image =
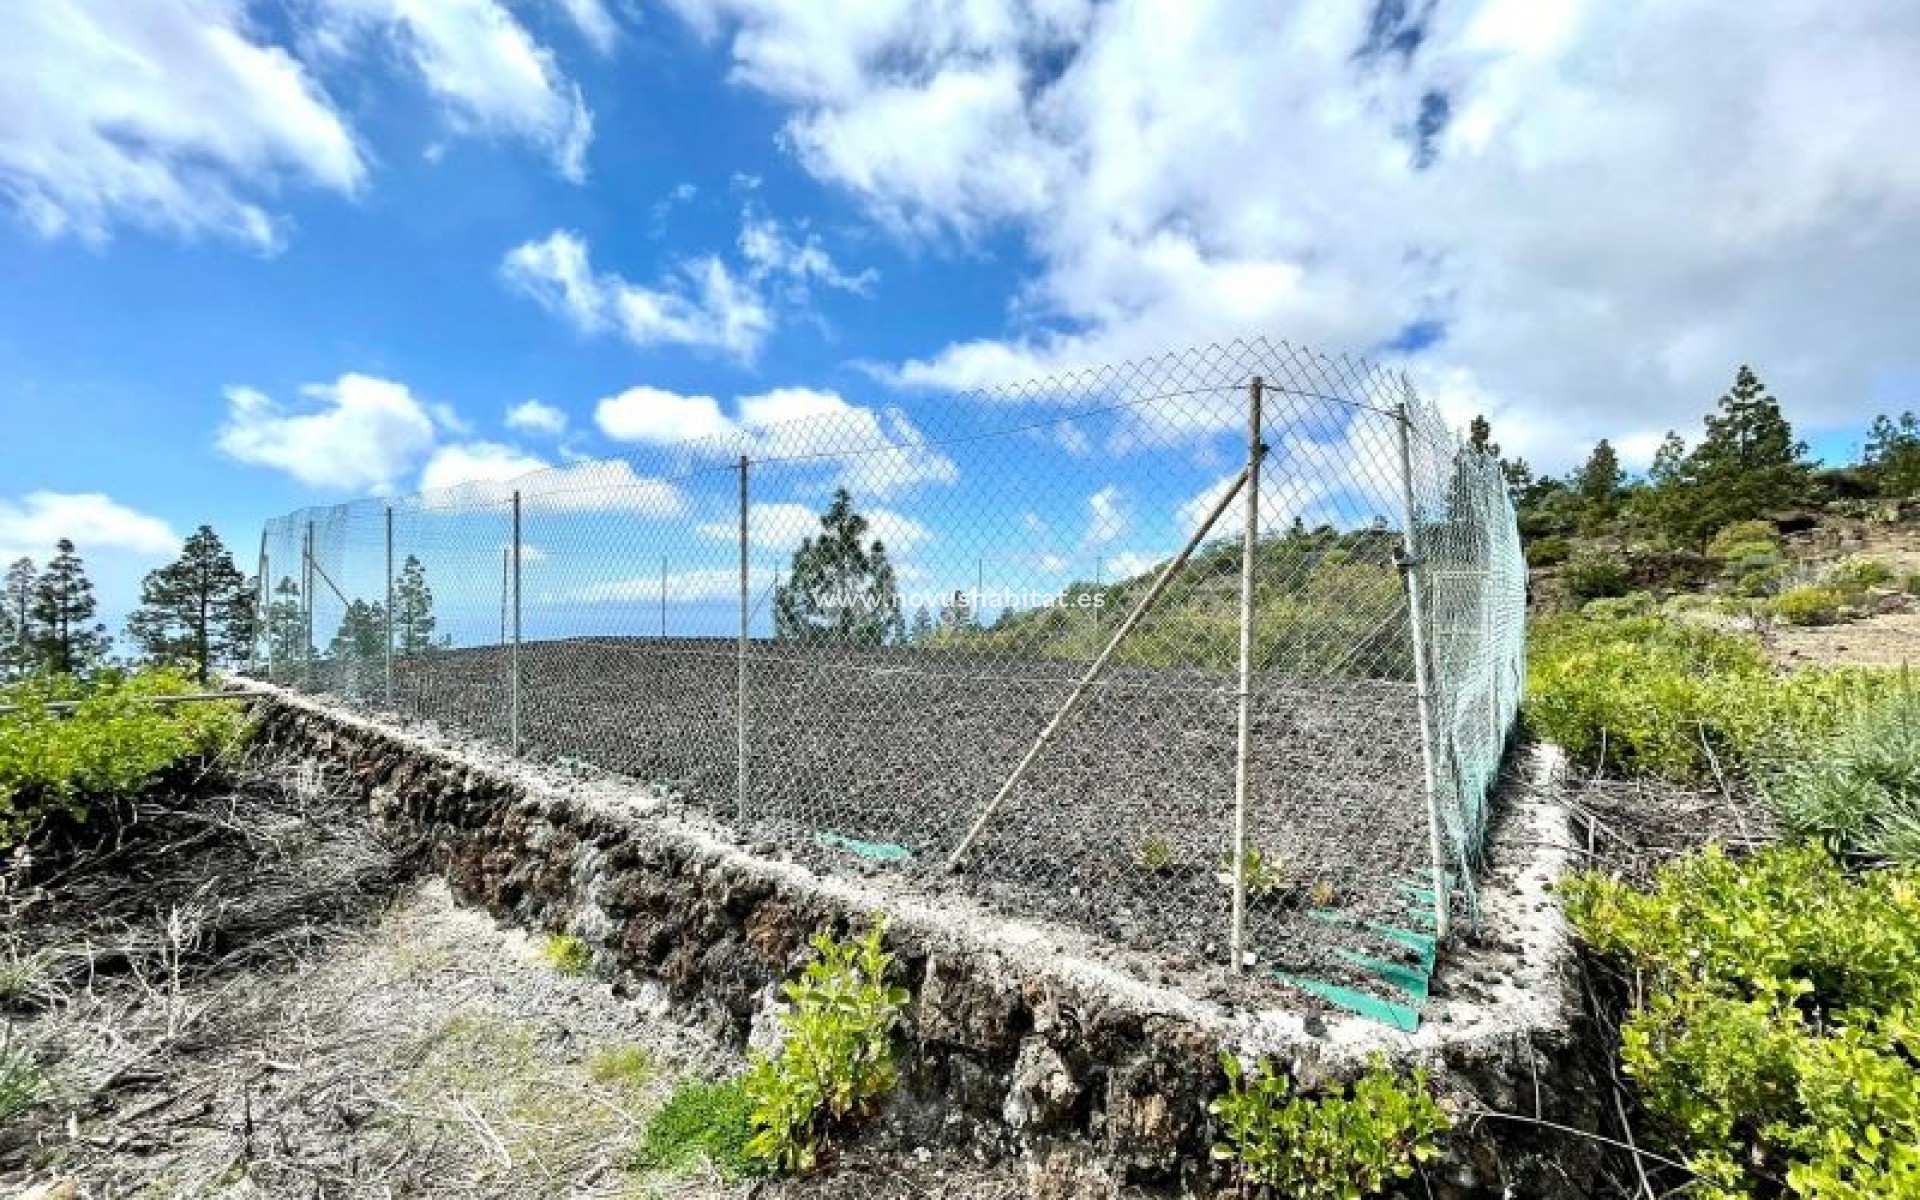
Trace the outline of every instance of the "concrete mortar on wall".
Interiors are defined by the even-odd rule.
[[[1443,1158],[1410,1193],[1456,1200],[1485,1196],[1582,1196],[1598,1162],[1593,1142],[1553,1128],[1596,1129],[1601,1107],[1585,1044],[1570,941],[1548,888],[1567,860],[1565,811],[1556,803],[1552,757],[1536,752],[1525,782],[1509,789],[1482,886],[1480,933],[1447,948],[1419,1031],[1406,1035],[1365,1020],[1234,1004],[1231,989],[1174,978],[1066,929],[1004,919],[953,895],[920,892],[880,873],[858,878],[819,875],[629,781],[518,762],[481,743],[376,722],[279,689],[251,684],[260,695],[261,738],[317,759],[364,795],[379,834],[446,874],[456,898],[530,929],[576,934],[592,948],[596,969],[624,994],[738,1043],[768,1040],[780,982],[802,962],[815,929],[859,927],[884,912],[901,982],[912,995],[903,1032],[903,1088],[874,1135],[909,1145],[949,1144],[1022,1161],[1034,1197],[1100,1197],[1137,1189],[1168,1194],[1205,1192],[1213,1173],[1207,1103],[1224,1085],[1218,1053],[1271,1057],[1306,1087],[1347,1076],[1375,1056],[1426,1069],[1458,1117]]]

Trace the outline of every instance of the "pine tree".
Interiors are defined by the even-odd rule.
[[[1769,511],[1792,506],[1804,497],[1813,467],[1805,459],[1806,445],[1797,440],[1779,405],[1749,366],[1739,367],[1733,388],[1719,399],[1717,411],[1706,418],[1704,438],[1687,457],[1682,473],[1686,502],[1670,511],[1671,531],[1690,544],[1701,545],[1717,530],[1735,521],[1758,518]]]
[[[942,604],[939,613],[937,624],[942,630],[965,630],[978,628],[978,622],[973,611],[972,602],[966,590],[956,589],[947,601]]]
[[[128,635],[149,659],[162,663],[190,662],[201,685],[208,683],[213,667],[245,659],[254,635],[253,585],[235,565],[230,554],[212,528],[204,524],[186,539],[181,555],[174,563],[148,574],[142,584],[142,606],[128,620]]]
[[[417,557],[411,554],[405,559],[395,585],[393,599],[393,615],[396,654],[415,654],[427,652],[435,647],[433,637],[436,621],[433,612],[433,594],[427,583],[423,566]]]
[[[367,661],[384,658],[386,642],[386,624],[384,608],[380,603],[356,599],[348,605],[341,624],[330,643],[328,655],[337,660]]]
[[[924,645],[931,641],[934,634],[934,623],[926,604],[921,604],[916,607],[908,639],[911,644]]]
[[[307,642],[306,615],[298,583],[290,576],[284,576],[273,588],[274,598],[266,613],[266,638],[271,668],[277,671],[313,657],[311,645]]]
[[[1908,410],[1896,420],[1884,414],[1877,417],[1870,428],[1864,462],[1873,470],[1879,495],[1891,498],[1903,498],[1920,493],[1920,417]]]
[[[0,584],[0,611],[5,614],[0,620],[0,674],[11,676],[26,672],[31,662],[29,613],[36,574],[35,563],[29,558],[23,557],[16,560],[8,567]]]
[[[103,626],[91,623],[98,610],[91,582],[85,574],[84,564],[71,541],[63,538],[57,544],[57,553],[34,584],[28,615],[32,627],[27,641],[34,661],[54,674],[82,674],[99,664],[110,648],[111,640]]]
[[[1469,427],[1469,448],[1488,457],[1496,459],[1500,458],[1500,445],[1491,441],[1491,425],[1483,415],[1477,415],[1471,419]]]
[[[821,533],[805,538],[793,556],[789,580],[776,589],[774,601],[775,636],[783,640],[839,643],[873,646],[902,640],[904,628],[893,567],[880,539],[862,544],[869,522],[853,510],[850,494],[844,488],[836,491],[827,511],[820,516]]]

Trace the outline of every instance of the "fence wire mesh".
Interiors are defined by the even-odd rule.
[[[719,436],[452,490],[304,510],[268,522],[263,541],[261,669],[274,681],[481,736],[541,759],[581,762],[626,775],[823,871],[901,872],[1183,964],[1227,961],[1234,887],[1245,889],[1245,948],[1257,966],[1345,986],[1375,983],[1359,965],[1395,955],[1431,963],[1433,834],[1470,910],[1491,788],[1520,698],[1524,571],[1499,466],[1466,448],[1402,378],[1357,361],[1258,340],[1106,367],[901,410],[796,390],[748,400]],[[1234,855],[1241,628],[1250,629],[1245,854]],[[995,808],[989,804],[1074,696],[1082,699]],[[1265,450],[1250,469],[1247,425],[1257,395]],[[1135,613],[1188,542],[1193,552],[1150,605]],[[1258,484],[1250,559],[1243,474]],[[1252,571],[1251,609],[1242,607],[1242,568]]]

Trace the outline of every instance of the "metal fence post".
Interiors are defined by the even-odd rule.
[[[384,572],[385,589],[384,646],[384,661],[386,704],[391,709],[394,702],[394,635],[393,622],[395,584],[394,579],[394,515],[391,505],[385,507]]]
[[[255,673],[262,660],[262,646],[263,636],[267,637],[268,653],[270,657],[269,598],[268,586],[269,566],[266,531],[263,527],[259,545],[255,595],[254,636],[250,641],[247,668],[250,673]],[[271,678],[271,669],[269,664],[267,677]]]
[[[1262,419],[1263,379],[1256,375],[1249,383],[1247,426],[1247,480],[1244,492],[1245,507],[1240,585],[1237,736],[1231,862],[1233,889],[1231,913],[1231,971],[1239,974],[1245,966],[1247,834],[1247,813],[1251,741],[1251,686],[1254,634],[1255,576],[1258,538],[1260,465],[1264,454],[1261,431]]]
[[[511,753],[517,757],[521,752],[521,653],[522,631],[521,598],[522,564],[522,510],[521,493],[516,489],[512,495],[511,563],[512,571],[512,639],[510,655],[510,707],[509,716]]]
[[[664,641],[667,635],[667,612],[668,558],[663,555],[661,560],[660,583],[660,637]]]
[[[304,608],[302,657],[304,668],[303,674],[309,691],[314,687],[314,607],[313,600],[315,569],[314,558],[314,523],[310,518],[306,524],[304,541],[302,595]]]
[[[1441,828],[1435,740],[1436,732],[1433,725],[1430,669],[1418,530],[1418,509],[1413,482],[1411,440],[1411,413],[1404,399],[1397,407],[1398,441],[1404,517],[1403,544],[1401,565],[1409,603],[1410,632],[1416,680],[1422,756],[1429,821],[1429,846],[1432,866],[1436,940],[1445,939],[1448,930],[1450,906]]]
[[[739,625],[737,649],[737,706],[736,723],[737,745],[736,818],[743,827],[748,814],[748,677],[747,660],[749,629],[749,574],[748,551],[749,525],[749,457],[743,453],[738,459],[738,559]]]

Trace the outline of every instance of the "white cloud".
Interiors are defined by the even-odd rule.
[[[578,87],[563,76],[551,51],[540,45],[503,5],[494,0],[321,0],[321,44],[339,58],[363,53],[366,45],[386,43],[404,54],[431,93],[441,101],[456,129],[464,133],[518,137],[545,150],[562,176],[577,183],[585,178],[585,158],[594,124]],[[568,7],[585,12],[598,6],[575,2]]]
[[[565,13],[597,53],[606,54],[613,49],[619,34],[619,28],[604,0],[557,0]]]
[[[595,274],[585,240],[573,231],[559,230],[540,240],[525,243],[508,252],[501,269],[505,282],[588,334],[614,328],[636,345],[675,344],[719,349],[736,358],[752,359],[774,326],[774,315],[750,284],[736,277],[717,256],[684,261],[676,274],[658,287],[639,286],[613,274]]]
[[[670,572],[666,578],[667,594],[670,601],[678,603],[737,598],[740,579],[736,569],[715,568]],[[661,579],[658,574],[635,576],[591,584],[554,598],[587,603],[627,603],[647,601],[658,603],[661,596]]]
[[[148,0],[133,6],[86,0],[37,0],[0,6],[0,43],[7,47],[8,68],[0,74],[0,195],[37,233],[100,242],[121,222],[186,235],[217,234],[270,251],[282,241],[280,222],[261,202],[282,185],[298,181],[352,196],[363,188],[368,168],[356,138],[315,79],[284,49],[258,42],[238,0]]]
[[[1506,0],[1440,0],[1432,6],[1203,0],[1188,4],[982,1],[963,5],[792,6],[768,0],[674,0],[694,28],[731,46],[735,79],[787,107],[786,144],[805,167],[899,230],[1018,233],[1038,260],[1005,335],[954,344],[898,367],[903,382],[961,389],[1269,332],[1338,351],[1386,346],[1416,322],[1436,321],[1441,340],[1410,360],[1487,399],[1501,443],[1547,467],[1562,467],[1598,438],[1692,425],[1750,358],[1796,418],[1812,426],[1856,425],[1876,379],[1915,365],[1910,332],[1920,314],[1920,157],[1910,153],[1912,113],[1920,110],[1920,10],[1904,0],[1746,6],[1735,19],[1709,0],[1542,6]]]
[[[1086,546],[1098,546],[1110,543],[1120,537],[1129,527],[1131,514],[1130,506],[1118,485],[1108,485],[1087,498],[1090,515],[1083,541]]]
[[[329,384],[312,384],[301,389],[306,411],[288,411],[259,390],[242,386],[227,387],[228,416],[217,437],[218,448],[238,461],[276,468],[311,486],[348,491],[387,490],[434,449],[437,433],[433,415],[403,384],[350,372]]]
[[[852,404],[834,392],[800,387],[779,388],[738,398],[732,415],[713,396],[680,394],[642,385],[597,403],[595,421],[605,435],[627,442],[721,455],[747,454],[757,461],[816,463],[835,472],[836,483],[863,497],[886,498],[926,484],[951,484],[959,479],[958,465],[896,408],[874,409]]]
[[[0,499],[0,566],[26,556],[43,565],[61,538],[71,539],[84,558],[89,552],[118,550],[156,556],[177,550],[183,541],[164,520],[126,506],[101,493],[63,493],[35,490],[16,500]]]
[[[557,436],[565,432],[568,423],[566,414],[558,408],[535,399],[529,399],[510,408],[505,417],[506,427],[523,432]]]
[[[489,442],[448,444],[435,451],[422,469],[419,484],[422,491],[435,491],[472,483],[497,483],[514,479],[549,466],[545,461],[510,446]]]
[[[556,467],[505,446],[481,444],[449,447],[435,457],[446,461],[440,473],[432,479],[423,472],[422,491],[409,501],[427,511],[456,511],[488,506],[505,508],[518,491],[526,520],[552,514],[621,512],[661,518],[676,517],[686,512],[686,498],[672,482],[638,474],[628,462],[619,459],[587,460]]]
[[[559,230],[511,249],[500,269],[504,282],[587,334],[614,330],[636,345],[682,345],[714,349],[744,361],[753,360],[786,312],[804,311],[814,285],[865,295],[879,276],[872,269],[848,274],[832,259],[817,237],[802,226],[797,236],[779,221],[750,207],[744,212],[737,246],[740,264],[732,267],[716,253],[683,258],[655,285],[636,284],[616,273],[594,271],[586,238],[572,230]],[[663,199],[653,210],[656,226],[663,220],[670,202]],[[669,200],[691,197],[691,185],[679,185]]]
[[[674,445],[684,442],[726,436],[735,430],[734,422],[722,414],[718,401],[709,396],[680,394],[647,386],[638,386],[597,402],[594,421],[605,435],[620,441],[658,445]]]

